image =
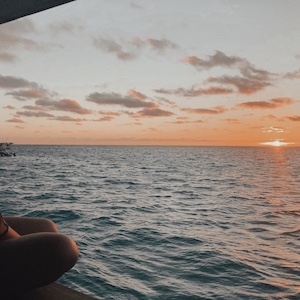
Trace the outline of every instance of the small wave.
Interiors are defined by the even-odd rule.
[[[50,219],[53,221],[58,223],[63,221],[63,222],[75,220],[80,218],[80,215],[71,210],[36,210],[31,212],[26,215],[27,217],[44,218]]]
[[[138,183],[131,181],[116,180],[112,179],[107,179],[105,180],[104,181],[104,182],[109,184],[116,185],[121,185],[126,184],[131,185],[135,185]]]
[[[44,194],[32,195],[27,195],[22,198],[25,200],[36,200],[41,201],[49,199],[55,199],[57,198],[57,194],[51,193],[42,193]]]
[[[300,227],[299,227],[286,231],[285,231],[280,234],[285,235],[291,235],[298,234],[296,235],[300,234]]]
[[[110,217],[104,216],[100,216],[102,217],[92,219],[93,223],[94,223],[101,226],[119,226],[123,225],[121,223],[114,220]]]

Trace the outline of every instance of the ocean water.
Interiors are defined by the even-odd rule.
[[[300,148],[210,147],[150,147],[96,146],[24,146],[18,145],[14,147],[17,157],[0,158],[0,211],[7,215],[17,215],[49,218],[56,222],[61,232],[68,234],[77,242],[81,254],[78,264],[60,279],[61,283],[101,299],[296,299],[300,299]]]

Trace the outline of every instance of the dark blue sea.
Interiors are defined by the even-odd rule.
[[[86,146],[27,146],[15,145],[16,157],[0,157],[0,210],[6,215],[49,218],[56,222],[61,232],[68,234],[77,242],[81,253],[78,264],[60,279],[60,283],[101,299],[148,299],[152,300],[189,299],[300,299],[300,148],[272,147],[268,148],[244,147],[174,147]]]

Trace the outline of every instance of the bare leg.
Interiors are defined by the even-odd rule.
[[[55,232],[57,230],[55,225],[50,221],[43,219],[34,219],[9,217],[5,220],[18,231],[24,235],[19,237],[0,241],[0,291],[1,295],[10,295],[30,290],[42,286],[46,285],[55,281],[75,264],[78,258],[78,250],[76,245],[73,240],[66,236]],[[35,233],[42,230],[43,231],[53,231],[51,232],[45,232]]]
[[[16,217],[7,217],[5,216],[4,218],[9,225],[17,232],[21,235],[24,235],[32,233],[43,232],[58,232],[56,224],[50,220],[42,218],[38,218]]]

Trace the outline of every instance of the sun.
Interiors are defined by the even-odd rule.
[[[265,142],[261,143],[262,145],[271,146],[277,147],[286,146],[294,143],[284,142],[281,140],[275,140],[270,142]]]

